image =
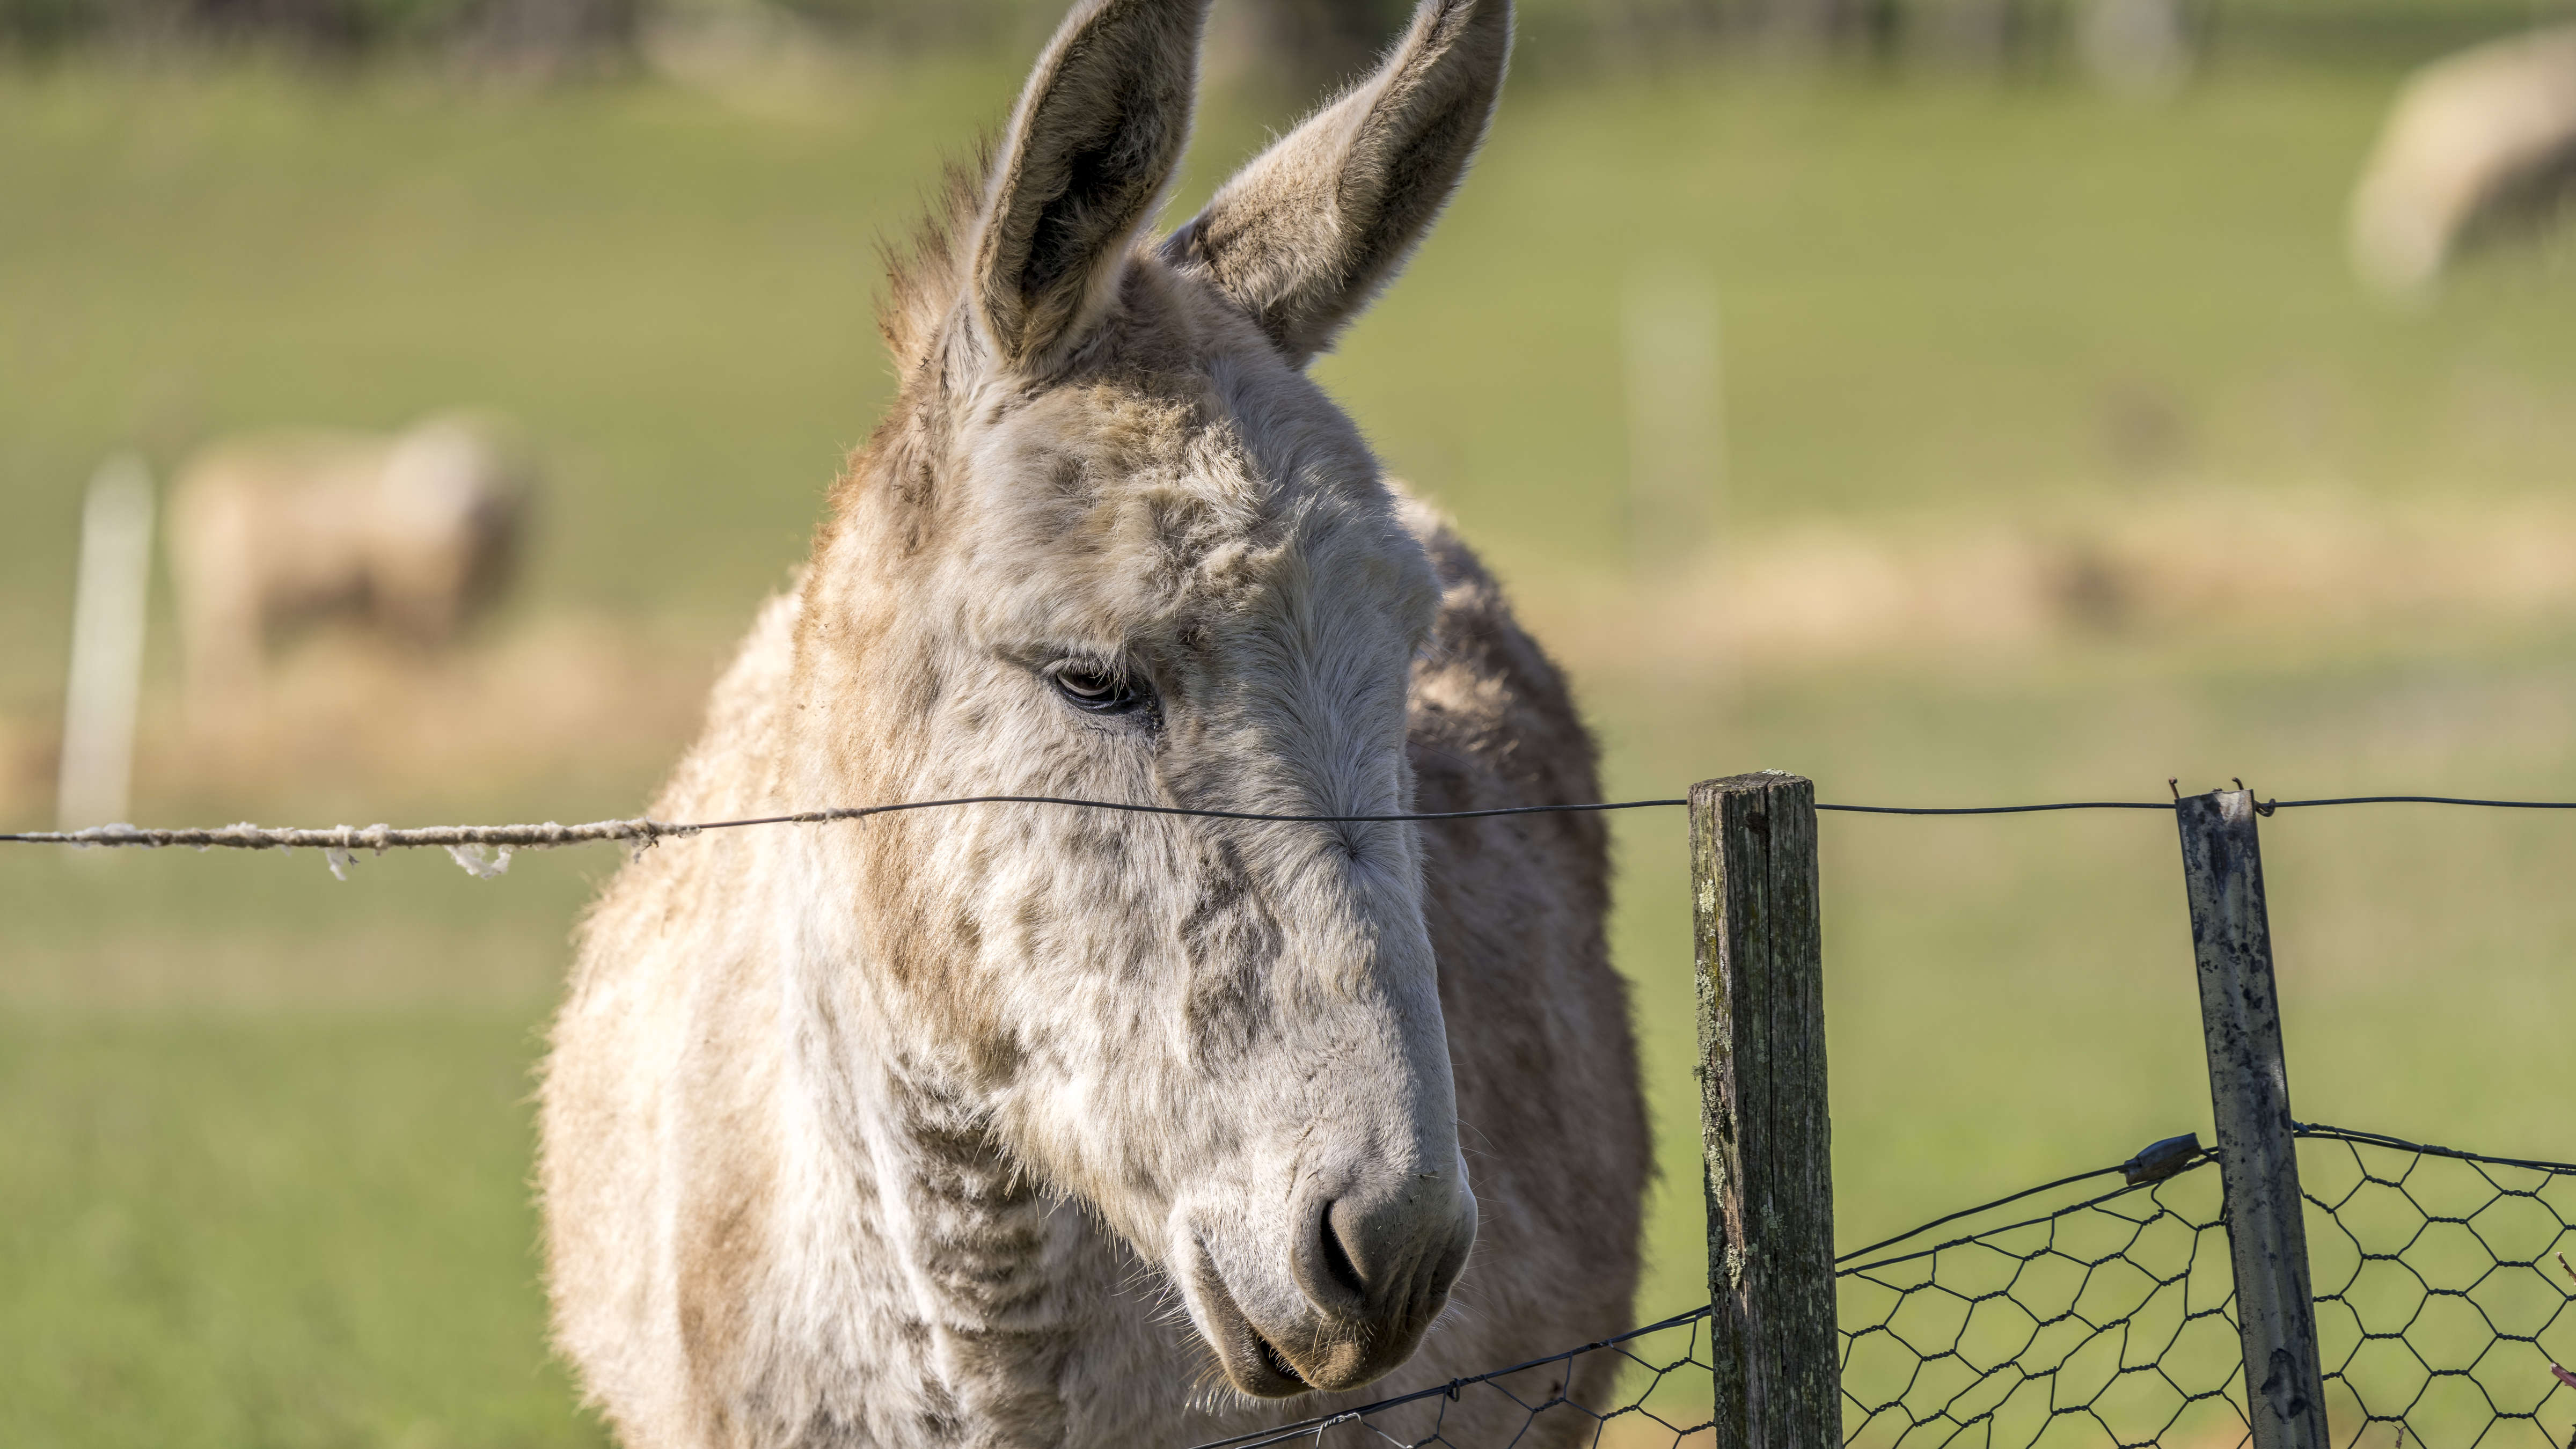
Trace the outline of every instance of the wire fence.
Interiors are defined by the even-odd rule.
[[[2328,1127],[2306,1126],[2301,1166],[2322,1359],[2331,1410],[2350,1422],[2354,1444],[2379,1425],[2394,1429],[2393,1443],[2556,1446],[2576,1442],[2576,1377],[2560,1366],[2576,1356],[2576,1282],[2565,1255],[2576,1250],[2576,1165],[2485,1156]]]
[[[1851,1255],[1837,1266],[1845,1437],[1853,1445],[2101,1443],[2192,1444],[2245,1434],[2246,1422],[2230,1392],[2241,1378],[2218,1173],[2195,1139],[2182,1139],[2182,1150],[2063,1180],[1946,1219]],[[2115,1173],[2128,1180],[2118,1187],[2031,1213],[2027,1199]],[[1955,1234],[1926,1242],[1942,1226]]]
[[[1837,1266],[1844,1442],[1858,1449],[1972,1445],[1985,1449],[2091,1445],[2217,1449],[2249,1442],[2222,1175],[2194,1137],[2163,1141],[2123,1163],[2030,1188],[1843,1255]],[[2576,1325],[2576,1164],[2493,1157],[2324,1125],[2297,1128],[2329,1415],[2336,1445],[2477,1449],[2576,1445]],[[1291,1444],[1460,1449],[1532,1445],[1650,1449],[1708,1442],[1709,1308],[1701,1308],[1571,1352],[1198,1449],[1246,1449]],[[1580,1364],[1615,1359],[1617,1389],[1588,1401],[1567,1392]]]
[[[2174,1138],[2117,1165],[2033,1187],[1843,1255],[1836,1263],[1843,1442],[1868,1449],[1971,1444],[1986,1449],[2070,1445],[2240,1446],[2251,1439],[2223,1172],[2194,1138]],[[2332,1127],[2298,1126],[2298,1170],[2329,1434],[2338,1446],[2576,1446],[2576,1376],[2560,1364],[2576,1354],[2576,1164],[2494,1157]],[[1199,1449],[1252,1449],[1281,1444],[1663,1449],[1711,1439],[1714,1304],[1581,1348]],[[842,822],[905,811],[1010,803],[1269,823],[1421,822],[1689,806],[1684,798],[1365,814],[1268,813],[1030,795],[985,795],[694,823],[634,819],[563,825],[142,830],[131,826],[0,834],[0,844],[321,850],[337,875],[357,851],[441,846],[478,877],[499,874],[513,850],[616,840],[641,850],[665,839],[751,826]],[[1955,817],[2079,810],[2178,810],[2177,801],[2080,801],[1956,808],[1815,803],[1816,811]],[[2560,811],[2576,802],[2395,795],[2263,801],[2237,796],[2263,816],[2284,809],[2392,803]]]
[[[2227,1248],[2223,1182],[2195,1142],[2189,1159],[2104,1192],[1912,1248],[1921,1231],[1840,1270],[1846,1442],[1858,1446],[1975,1444],[1984,1449],[2050,1444],[2229,1445],[2245,1442],[2243,1362]],[[2296,1128],[2329,1423],[2338,1445],[2567,1445],[2576,1416],[2576,1379],[2558,1365],[2576,1354],[2576,1282],[2562,1256],[2576,1247],[2576,1164],[2499,1158],[2322,1125]]]
[[[645,849],[663,840],[749,827],[847,822],[896,813],[1000,804],[1082,808],[1118,813],[1276,823],[1420,823],[1513,816],[1688,807],[1687,797],[1537,804],[1436,812],[1316,813],[1245,811],[1031,794],[992,794],[812,810],[716,821],[676,822],[634,817],[566,825],[553,821],[496,825],[267,827],[248,822],[212,827],[140,827],[126,823],[49,831],[0,832],[0,844],[43,844],[85,849],[105,847],[322,851],[335,876],[342,876],[358,851],[443,848],[470,874],[484,879],[505,873],[513,852],[611,841]],[[2089,800],[1986,806],[1895,806],[1817,802],[1818,812],[1951,817],[2108,810],[2173,810],[2177,802]],[[2256,810],[2267,817],[2279,809],[2405,803],[2503,809],[2576,810],[2576,802],[2411,795],[2382,795],[2257,802]]]

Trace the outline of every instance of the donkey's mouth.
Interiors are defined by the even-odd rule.
[[[1238,1305],[1202,1245],[1193,1244],[1195,1261],[1187,1278],[1194,1291],[1189,1293],[1204,1335],[1215,1350],[1226,1379],[1239,1392],[1259,1398],[1285,1398],[1311,1391],[1314,1387],[1270,1337],[1258,1330]]]
[[[1298,1372],[1269,1340],[1247,1325],[1247,1329],[1259,1351],[1265,1367],[1281,1378],[1293,1382],[1300,1390],[1311,1387]]]

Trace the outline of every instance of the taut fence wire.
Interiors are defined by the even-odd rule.
[[[602,841],[650,842],[713,831],[772,825],[833,823],[903,812],[993,804],[1023,804],[1084,808],[1123,813],[1265,822],[1342,823],[1418,822],[1546,813],[1591,813],[1685,805],[1687,800],[1663,799],[1513,806],[1456,811],[1341,814],[1251,812],[1039,795],[995,794],[819,810],[708,822],[668,822],[639,817],[566,826],[554,822],[489,826],[276,828],[244,824],[218,828],[148,829],[116,824],[71,831],[5,833],[0,842],[102,846],[285,849],[300,847],[376,850],[477,845],[514,848],[549,848]]]
[[[446,848],[476,874],[499,874],[500,865],[462,852],[491,848],[506,852],[614,842],[639,846],[716,831],[762,826],[846,822],[895,813],[996,804],[1044,805],[1137,814],[1276,823],[1421,823],[1524,815],[1609,812],[1689,806],[1687,797],[1522,805],[1453,811],[1340,814],[1240,811],[1043,795],[993,794],[815,810],[718,821],[676,822],[637,817],[566,825],[554,822],[491,825],[266,827],[246,822],[220,827],[149,828],[119,823],[74,830],[0,832],[0,843],[100,847],[278,850],[315,849],[330,853],[336,863],[362,850],[380,854],[393,849]],[[2174,810],[2175,802],[2090,800],[1985,806],[1896,806],[1816,802],[1815,811],[1908,816],[1977,816],[2101,810]],[[2535,801],[2416,795],[2384,795],[2258,802],[2256,809],[2266,816],[2279,809],[2390,803],[2410,803],[2510,809],[2576,809],[2576,801]]]

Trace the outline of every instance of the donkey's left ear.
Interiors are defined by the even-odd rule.
[[[1158,204],[1185,148],[1192,113],[1205,0],[1084,0],[1062,24],[1039,61],[1015,109],[978,223],[972,266],[972,300],[989,336],[1010,366],[1040,366],[1097,319],[1125,262],[1135,234]]]
[[[1229,181],[1201,214],[1165,242],[1162,255],[1175,266],[1200,271],[1253,316],[1298,366],[1329,346],[1334,336],[1392,277],[1451,196],[1484,136],[1507,70],[1512,28],[1511,0],[1422,0],[1403,39],[1379,71],[1302,124]]]

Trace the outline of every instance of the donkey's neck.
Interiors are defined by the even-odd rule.
[[[1078,1214],[1044,1194],[992,1143],[970,1107],[931,1088],[888,1076],[884,1112],[867,1136],[890,1247],[910,1290],[910,1310],[927,1329],[932,1370],[956,1398],[966,1422],[992,1427],[994,1444],[1055,1444],[1063,1438],[1062,1375],[1069,1353],[1093,1315],[1078,1293],[1091,1227]]]
[[[818,1416],[859,1430],[858,1443],[1039,1449],[1066,1443],[1089,1413],[1066,1392],[1091,1376],[1105,1348],[1120,1358],[1155,1356],[1150,1306],[1133,1295],[1133,1258],[1099,1225],[1031,1180],[991,1139],[972,1104],[852,1041],[878,1032],[837,1032],[818,1022],[789,1088],[810,1131],[792,1134],[793,1176],[813,1191],[789,1246],[780,1302],[782,1344],[798,1343],[797,1319],[845,1345],[841,1363],[806,1364],[796,1377],[848,1375],[843,1383],[811,1383]]]

